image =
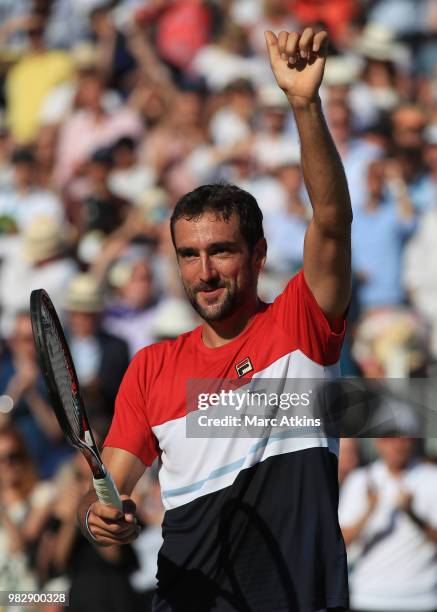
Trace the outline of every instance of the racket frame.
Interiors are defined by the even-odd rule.
[[[30,303],[30,309],[32,328],[35,343],[38,362],[47,388],[52,406],[60,426],[69,443],[83,453],[90,467],[95,480],[103,479],[108,475],[103,465],[98,448],[95,442],[82,399],[78,380],[73,361],[63,329],[50,297],[44,289],[37,289],[31,292]],[[80,416],[81,427],[83,434],[83,439],[75,433],[68,420],[56,383],[56,379],[50,357],[49,349],[46,339],[42,311],[43,306],[46,308],[58,335],[64,355],[69,377],[71,382],[71,392]]]

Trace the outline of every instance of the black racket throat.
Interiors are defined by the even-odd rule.
[[[80,393],[79,385],[72,357],[60,322],[55,309],[46,291],[42,289],[38,289],[31,292],[30,303],[32,328],[39,365],[49,394],[50,401],[60,426],[69,443],[83,453],[89,464],[95,478],[104,478],[106,474],[88,420]]]

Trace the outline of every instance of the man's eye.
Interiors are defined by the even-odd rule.
[[[223,248],[216,248],[212,253],[212,255],[219,254],[226,254],[230,253],[229,249]]]

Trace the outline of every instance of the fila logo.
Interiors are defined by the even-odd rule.
[[[254,370],[254,368],[251,362],[249,357],[246,357],[246,358],[237,364],[235,366],[237,373],[239,378],[243,377],[246,374]]]

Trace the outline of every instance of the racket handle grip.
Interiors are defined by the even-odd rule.
[[[93,484],[99,500],[102,503],[116,508],[120,510],[122,509],[122,501],[119,494],[116,486],[109,472],[106,472],[105,477],[99,479],[93,478]]]

